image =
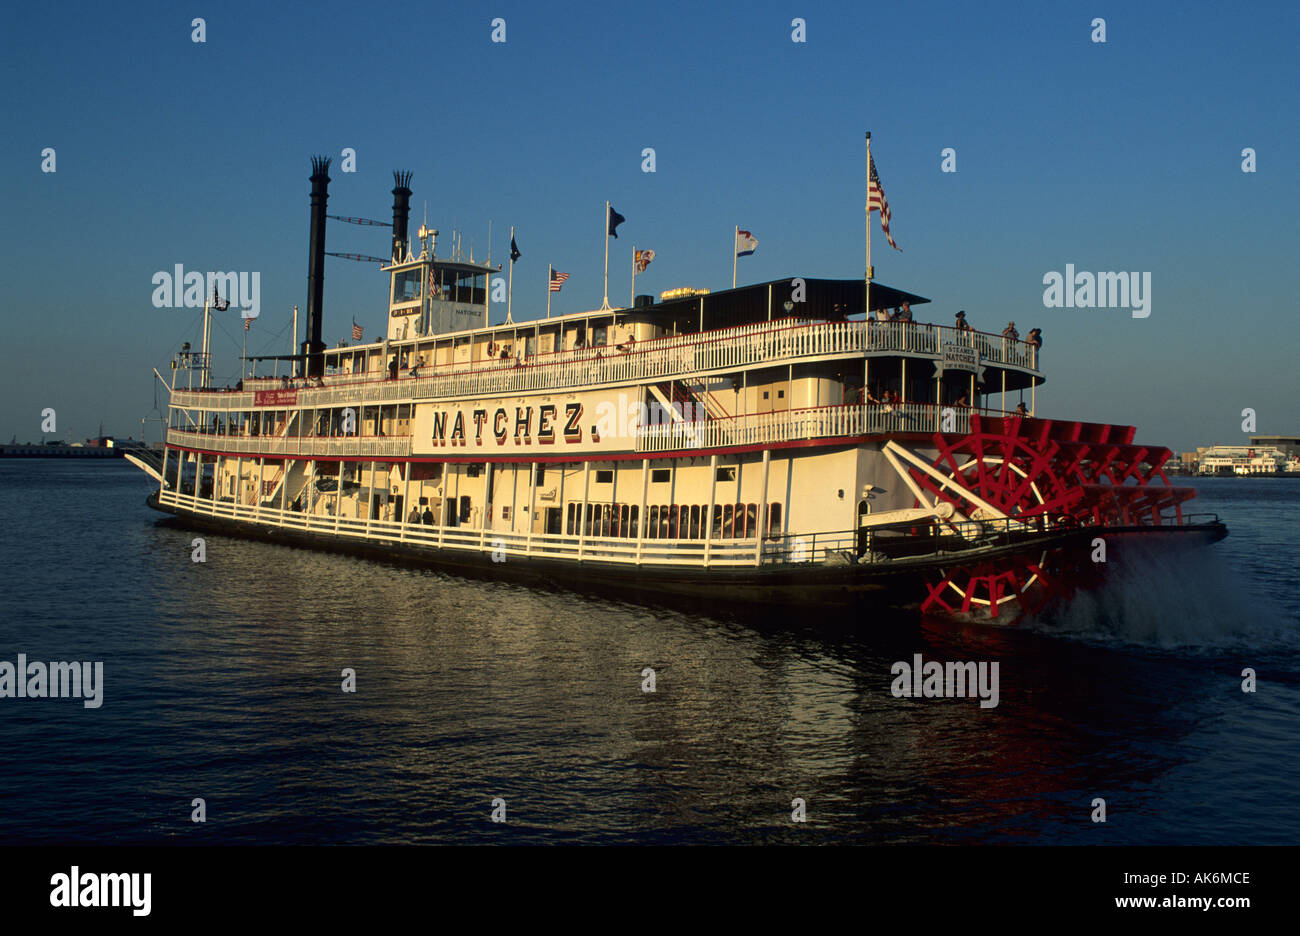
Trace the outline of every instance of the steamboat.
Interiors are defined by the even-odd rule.
[[[306,341],[274,362],[275,374],[246,376],[233,390],[211,387],[209,310],[205,310],[201,351],[182,350],[172,362],[165,446],[156,461],[129,454],[158,484],[149,505],[197,528],[433,565],[447,571],[542,586],[612,589],[622,596],[854,608],[887,605],[1006,623],[1103,575],[1097,544],[1116,550],[1139,538],[1205,544],[1227,535],[1217,517],[1183,512],[1195,491],[1171,485],[1164,469],[1170,450],[1136,441],[1133,427],[1038,416],[1034,403],[1044,379],[1039,345],[1015,337],[883,316],[880,310],[921,307],[927,298],[875,282],[865,279],[791,278],[709,292],[686,289],[635,298],[631,306],[491,324],[492,266],[456,253],[439,257],[436,230],[409,241],[410,173],[396,173],[386,327],[382,340],[327,349],[321,338],[329,159],[313,159]]]

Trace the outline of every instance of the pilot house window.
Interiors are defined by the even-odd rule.
[[[393,294],[392,303],[397,304],[419,300],[421,296],[422,275],[419,269],[396,272],[393,277]]]

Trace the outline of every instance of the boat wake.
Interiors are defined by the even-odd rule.
[[[1244,648],[1254,650],[1291,647],[1300,619],[1269,596],[1249,591],[1246,576],[1236,571],[1213,549],[1193,549],[1127,544],[1122,557],[1112,555],[1104,586],[1081,590],[1025,617],[1020,624],[1023,629],[1101,644],[1117,644],[1196,653],[1205,653]]]

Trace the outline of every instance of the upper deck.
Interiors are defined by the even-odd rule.
[[[852,320],[846,304],[832,301],[849,281],[808,281],[832,286],[812,293],[821,300],[817,307],[799,310],[822,316],[763,318],[776,312],[775,288],[789,288],[786,280],[729,292],[750,294],[759,304],[722,293],[646,307],[586,313],[326,351],[327,373],[314,379],[278,377],[249,378],[239,390],[174,390],[172,405],[211,411],[472,399],[563,390],[613,388],[672,379],[702,379],[737,371],[836,360],[905,359],[975,373],[991,367],[1002,372],[1009,390],[1042,384],[1038,346],[999,335],[925,323]],[[909,294],[874,286],[889,300]],[[854,283],[860,311],[862,283]],[[749,324],[723,324],[749,319]]]

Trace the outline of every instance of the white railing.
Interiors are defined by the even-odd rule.
[[[1038,348],[1020,341],[950,327],[908,323],[848,322],[809,322],[786,320],[663,338],[635,344],[623,353],[612,347],[579,349],[532,357],[525,362],[492,360],[441,367],[424,376],[385,380],[372,375],[332,375],[324,378],[321,386],[298,389],[296,408],[456,397],[516,394],[532,391],[647,381],[825,356],[913,354],[938,357],[946,343],[976,349],[983,362],[1038,370]],[[172,391],[172,405],[205,410],[245,410],[254,407],[253,391],[279,389],[282,383],[274,379],[251,379],[242,391]]]
[[[159,494],[159,504],[202,515],[363,540],[489,553],[503,551],[507,560],[512,556],[590,560],[637,565],[712,567],[742,567],[790,561],[776,540],[741,539],[681,540],[621,538],[510,532],[488,529],[411,524],[394,521],[280,510],[276,507],[237,504],[232,500],[202,498],[165,490]],[[825,557],[800,556],[800,561],[822,561]]]
[[[287,437],[230,435],[222,433],[205,433],[168,429],[168,445],[234,454],[333,457],[387,457],[408,456],[412,450],[410,436],[392,437]]]
[[[694,448],[706,449],[763,445],[790,441],[914,432],[940,432],[967,433],[970,429],[970,409],[963,407],[943,407],[933,404],[860,404],[808,408],[719,419],[708,419],[638,427],[636,452],[663,452]],[[945,423],[944,412],[949,410],[949,420]]]

